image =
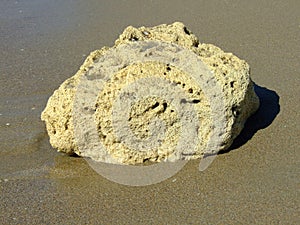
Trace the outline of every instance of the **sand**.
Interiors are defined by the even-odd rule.
[[[160,2],[156,1],[75,1],[67,0],[60,3],[47,0],[31,0],[27,1],[0,1],[0,8],[0,170],[0,224],[159,224],[295,224],[300,220],[299,211],[299,170],[300,166],[299,152],[300,128],[299,124],[300,44],[300,2],[291,0],[279,2],[269,1],[185,1]],[[199,37],[201,42],[216,44],[225,51],[231,52],[250,63],[252,78],[258,86],[256,89],[263,103],[257,114],[249,120],[243,133],[233,145],[231,150],[218,155],[208,169],[202,172],[198,171],[199,160],[190,161],[179,173],[169,179],[160,183],[143,187],[131,187],[114,183],[97,174],[83,158],[66,156],[57,152],[51,148],[40,114],[53,91],[66,79],[74,74],[89,52],[105,45],[112,46],[113,42],[126,26],[152,26],[163,23],[171,23],[175,21],[182,21]]]

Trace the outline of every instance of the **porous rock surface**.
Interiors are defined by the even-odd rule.
[[[176,86],[181,88],[187,95],[187,102],[192,102],[201,125],[198,134],[201,139],[195,151],[187,156],[179,153],[177,159],[188,159],[201,158],[205,154],[204,150],[213,128],[211,118],[211,108],[209,100],[201,89],[186,72],[175,67],[161,62],[136,62],[121,69],[108,80],[99,94],[95,106],[95,122],[97,126],[99,138],[109,153],[118,163],[131,164],[142,163],[146,161],[157,162],[165,160],[174,153],[180,133],[180,119],[171,103],[164,99],[164,96],[146,97],[132,105],[128,121],[130,127],[137,138],[144,139],[151,135],[149,125],[154,118],[158,118],[164,121],[166,126],[165,137],[160,146],[146,151],[133,149],[121,142],[115,135],[112,124],[112,109],[114,100],[120,91],[130,83],[134,83],[139,79],[154,76],[168,80]],[[181,23],[176,22],[169,25],[164,24],[154,27],[127,27],[117,40],[112,48],[116,48],[124,44],[143,41],[160,41],[175,44],[189,50],[200,58],[213,74],[224,94],[224,100],[226,123],[223,142],[219,150],[223,150],[229,147],[242,130],[246,119],[258,109],[259,101],[254,91],[253,84],[249,74],[249,64],[230,53],[226,53],[214,45],[201,43],[196,36]],[[45,122],[52,146],[60,151],[70,154],[75,154],[90,157],[78,147],[74,133],[73,114],[74,100],[76,91],[81,78],[91,72],[100,59],[104,60],[109,48],[105,47],[91,53],[75,75],[64,82],[53,94],[49,99],[46,107],[42,113],[41,118]],[[105,159],[94,157],[100,161],[105,161]]]

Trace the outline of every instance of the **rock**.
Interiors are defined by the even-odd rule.
[[[90,54],[75,75],[64,82],[53,94],[49,99],[46,107],[40,118],[45,122],[52,146],[60,151],[81,156],[90,157],[98,161],[126,164],[135,164],[147,162],[173,161],[181,159],[191,159],[202,158],[204,154],[213,154],[228,148],[241,131],[247,118],[258,109],[259,101],[254,91],[253,84],[249,74],[249,64],[230,53],[226,53],[216,46],[209,44],[200,43],[197,37],[181,23],[177,22],[170,25],[161,25],[149,28],[143,27],[139,28],[127,27],[117,40],[112,48],[105,47]],[[100,147],[100,151],[96,150],[95,146]]]

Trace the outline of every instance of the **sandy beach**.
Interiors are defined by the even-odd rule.
[[[227,0],[198,1],[192,0],[184,1],[95,1],[67,0],[62,3],[48,0],[30,0],[26,1],[0,1],[0,8],[0,213],[0,224],[298,224],[300,220],[299,176],[300,172],[300,159],[299,155],[300,135],[299,117],[300,107],[299,101],[300,91],[300,2],[291,0],[285,1],[243,1]],[[261,106],[256,114],[248,120],[242,133],[228,151],[220,153],[207,170],[202,172],[198,170],[199,160],[194,160],[187,163],[183,169],[174,176],[160,183],[142,187],[126,186],[109,181],[95,172],[83,158],[66,156],[51,147],[44,123],[40,119],[40,115],[53,91],[66,79],[74,75],[89,53],[104,46],[112,46],[114,41],[126,26],[153,26],[164,23],[171,23],[181,20],[204,43],[211,43],[247,61],[251,68],[251,76],[256,85],[256,90],[261,102]]]

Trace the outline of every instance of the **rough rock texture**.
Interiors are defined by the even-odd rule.
[[[133,133],[140,139],[146,139],[152,134],[149,125],[153,119],[158,118],[164,121],[166,126],[165,137],[161,144],[152,149],[146,151],[134,149],[120,142],[114,133],[112,121],[112,111],[113,103],[118,94],[127,85],[133,83],[142,78],[153,77],[166,79],[184,91],[188,97],[185,101],[193,103],[197,116],[201,124],[198,134],[201,139],[195,151],[187,156],[181,154],[179,158],[185,159],[200,158],[205,154],[204,150],[213,128],[211,118],[211,108],[209,100],[201,89],[186,72],[175,67],[161,62],[138,62],[126,66],[113,75],[104,85],[103,90],[99,93],[95,107],[95,115],[99,138],[111,156],[116,159],[117,163],[133,164],[142,163],[146,161],[157,162],[165,160],[176,151],[176,144],[180,135],[181,129],[180,119],[174,106],[162,96],[149,97],[137,102],[131,107],[128,122]],[[253,83],[250,78],[248,64],[231,53],[226,53],[214,45],[201,43],[182,23],[177,22],[170,25],[161,25],[149,28],[143,27],[139,28],[127,27],[117,40],[112,48],[117,48],[123,44],[144,41],[161,41],[175,44],[190,50],[192,54],[196,54],[207,66],[215,77],[224,94],[226,125],[224,131],[224,140],[219,150],[223,150],[229,147],[234,139],[241,131],[247,118],[256,111],[259,105],[259,101],[253,89]],[[46,122],[47,130],[50,137],[50,142],[52,146],[60,151],[70,154],[75,153],[79,155],[88,156],[80,150],[75,140],[73,118],[72,113],[75,93],[81,77],[91,73],[101,58],[105,60],[105,55],[110,49],[105,47],[90,54],[75,75],[64,82],[49,99],[46,107],[41,116],[42,120]],[[106,159],[97,159],[101,161]]]

